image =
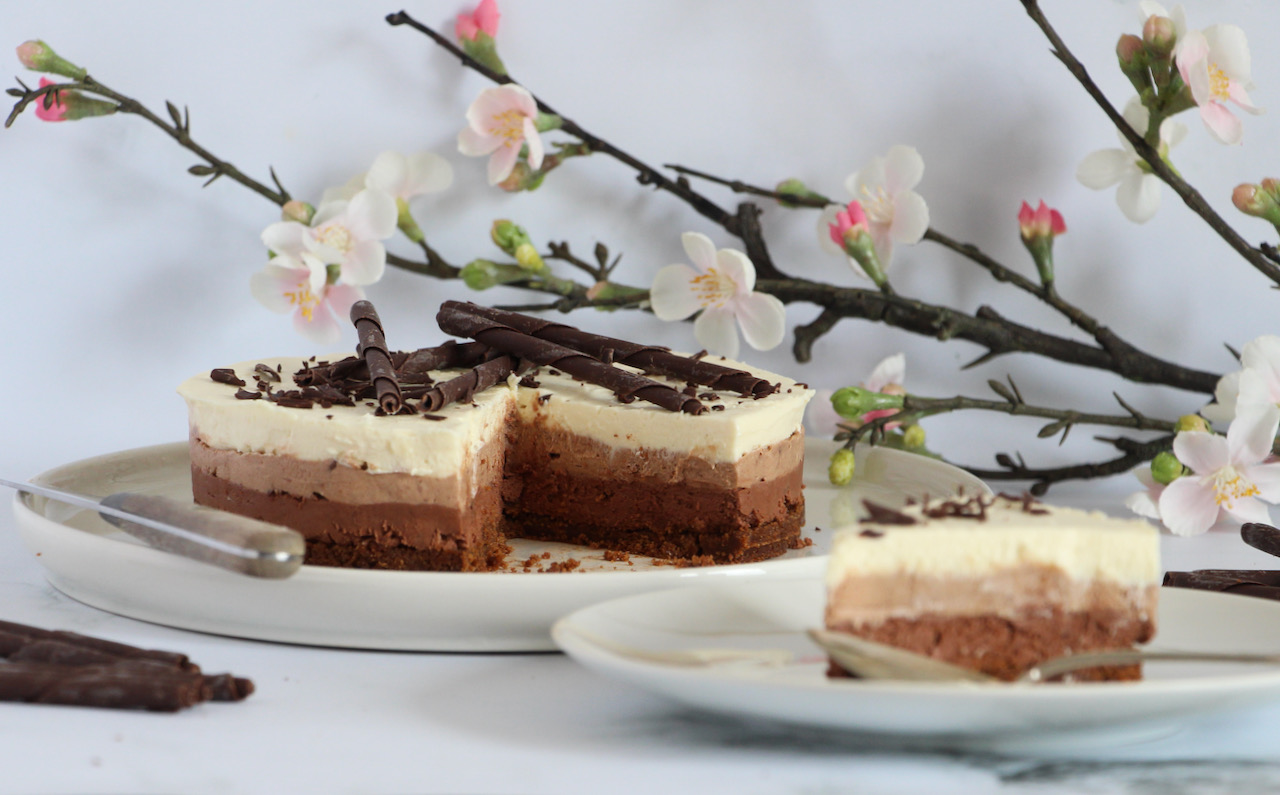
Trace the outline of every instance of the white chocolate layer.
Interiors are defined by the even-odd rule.
[[[1080,582],[1104,581],[1125,587],[1142,587],[1160,584],[1159,531],[1144,520],[1116,519],[1101,513],[1036,504],[1047,513],[1028,514],[1020,500],[996,498],[983,520],[964,518],[925,519],[915,524],[864,523],[839,529],[828,561],[827,584],[832,590],[849,578],[909,576],[921,578],[982,578],[1022,568],[1051,567]],[[920,506],[904,509],[907,514],[920,520]],[[862,534],[869,530],[881,535]]]
[[[673,412],[639,400],[623,405],[609,390],[551,373],[543,366],[536,375],[538,388],[518,386],[516,377],[475,395],[474,404],[454,404],[437,411],[448,421],[428,421],[417,415],[378,417],[372,404],[288,409],[265,400],[238,400],[235,387],[213,381],[206,372],[184,381],[177,391],[187,401],[192,432],[210,447],[318,461],[330,460],[374,472],[401,472],[422,476],[440,477],[458,472],[501,427],[513,409],[525,421],[539,415],[544,422],[617,448],[675,451],[715,463],[731,463],[764,446],[785,440],[801,428],[804,409],[813,392],[789,379],[756,369],[752,372],[781,386],[777,394],[757,400],[719,391],[717,400],[703,400],[709,410],[697,416]],[[251,386],[255,364],[281,365],[284,381],[276,388],[291,389],[291,374],[302,367],[303,359],[283,357],[242,362],[231,368]],[[436,380],[445,380],[458,372],[432,372]],[[735,361],[714,359],[730,367],[749,369]],[[684,382],[650,376],[683,389]],[[331,362],[345,357],[341,354],[328,357]]]

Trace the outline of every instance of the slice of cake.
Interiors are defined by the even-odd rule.
[[[506,537],[534,538],[697,562],[735,563],[767,559],[802,544],[803,410],[813,391],[789,379],[726,360],[680,357],[667,351],[610,340],[609,354],[599,360],[559,349],[550,359],[539,349],[508,357],[480,342],[385,355],[398,398],[385,404],[366,363],[355,356],[318,361],[285,358],[246,362],[190,378],[178,388],[188,405],[194,497],[196,502],[294,527],[308,539],[308,564],[430,570],[487,570],[501,565]],[[690,380],[661,372],[674,366],[662,357],[686,359]],[[604,385],[580,381],[583,371],[604,367]],[[646,363],[645,369],[621,363],[624,355]]]
[[[1133,646],[1154,636],[1160,572],[1158,531],[1145,521],[1114,519],[1100,513],[1048,506],[1028,498],[1003,496],[936,501],[896,511],[870,506],[872,516],[858,525],[841,529],[835,538],[827,572],[826,627],[1011,680],[1043,660],[1067,653]],[[1077,679],[1111,680],[1140,678],[1139,665],[1096,668],[1073,675]],[[833,664],[832,675],[847,675]]]

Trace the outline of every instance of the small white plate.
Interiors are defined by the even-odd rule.
[[[723,584],[705,588],[631,596],[588,607],[557,622],[552,635],[562,649],[587,667],[682,703],[722,713],[773,719],[820,729],[845,731],[877,744],[1008,752],[1059,752],[1169,735],[1190,718],[1280,698],[1280,666],[1193,663],[1147,663],[1143,681],[1036,685],[870,681],[828,678],[826,655],[805,636],[805,629],[821,625],[825,596],[823,581],[817,579]],[[1149,648],[1280,653],[1280,603],[1255,598],[1177,589],[1162,589],[1157,639]]]
[[[507,561],[513,563],[546,553],[529,572],[461,573],[379,571],[306,566],[288,580],[269,581],[238,575],[147,548],[91,513],[29,495],[18,495],[14,507],[22,537],[55,588],[77,600],[114,613],[176,627],[239,637],[317,645],[404,650],[469,651],[523,651],[556,650],[548,632],[554,620],[589,604],[631,594],[738,578],[758,580],[815,575],[821,571],[831,535],[832,514],[849,515],[864,497],[897,506],[909,496],[986,492],[984,484],[959,469],[919,456],[881,448],[859,450],[859,475],[852,487],[838,490],[826,483],[826,464],[834,445],[820,440],[807,444],[805,536],[814,544],[762,563],[677,569],[637,555],[627,561],[605,561],[601,551],[570,545],[516,540]],[[128,491],[190,499],[191,486],[186,442],[127,451],[71,464],[40,475],[36,482],[97,496]],[[573,558],[581,564],[567,573],[536,573],[538,569]]]

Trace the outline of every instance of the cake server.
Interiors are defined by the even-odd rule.
[[[996,677],[911,652],[846,634],[810,628],[808,635],[842,667],[861,678],[945,682],[1002,682]],[[1040,683],[1071,672],[1100,666],[1123,665],[1155,661],[1280,664],[1280,655],[1137,649],[1137,647],[1070,654],[1043,661],[1026,672],[1015,681],[1022,683]]]
[[[302,566],[306,543],[300,534],[289,528],[164,497],[125,492],[113,494],[101,499],[46,486],[0,479],[0,485],[97,512],[104,520],[156,549],[250,576],[273,579],[288,578]]]

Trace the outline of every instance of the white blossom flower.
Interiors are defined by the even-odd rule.
[[[1124,502],[1125,506],[1134,513],[1142,517],[1159,521],[1161,518],[1159,510],[1159,500],[1166,486],[1156,481],[1152,475],[1149,467],[1142,466],[1136,469],[1134,473],[1142,485],[1144,490],[1128,495]]]
[[[458,134],[458,149],[463,155],[474,156],[490,155],[488,166],[488,183],[495,186],[510,175],[519,157],[522,147],[528,145],[528,164],[534,171],[542,166],[544,151],[536,126],[538,111],[536,102],[527,90],[517,85],[508,84],[484,89],[466,112],[467,126]]]
[[[915,244],[922,239],[929,226],[929,214],[926,201],[912,189],[923,179],[924,162],[915,148],[896,144],[883,156],[874,158],[867,166],[846,179],[845,186],[852,197],[860,203],[866,214],[868,227],[881,268],[888,269],[892,257],[894,244]],[[820,245],[827,252],[845,254],[839,244],[833,241],[830,230],[842,208],[832,206],[823,211],[818,228]],[[850,258],[855,271],[861,273],[861,268]]]
[[[277,256],[251,278],[251,290],[254,297],[268,309],[281,314],[293,313],[294,329],[316,344],[328,345],[337,342],[352,304],[363,297],[363,293],[358,287],[341,284],[325,284],[325,267],[307,256],[308,266],[293,267],[299,260]]]
[[[1121,135],[1121,148],[1099,150],[1087,155],[1077,168],[1076,175],[1079,182],[1092,189],[1099,190],[1118,184],[1116,199],[1118,205],[1127,218],[1136,223],[1144,223],[1154,216],[1160,205],[1160,181],[1136,153],[1132,145]],[[1158,151],[1163,159],[1169,150],[1180,142],[1186,133],[1186,126],[1167,118],[1160,127]],[[1135,96],[1128,104],[1123,113],[1125,121],[1140,135],[1144,135],[1148,127],[1149,112]]]
[[[1236,521],[1269,523],[1270,517],[1266,503],[1280,502],[1280,463],[1267,463],[1280,419],[1280,411],[1273,407],[1264,411],[1239,415],[1228,429],[1226,436],[1204,432],[1190,431],[1178,433],[1173,444],[1173,453],[1191,472],[1176,479],[1165,488],[1158,501],[1159,514],[1166,526],[1176,535],[1195,535],[1208,531],[1224,513]]]
[[[1178,68],[1198,107],[1202,120],[1213,136],[1226,145],[1242,141],[1243,129],[1241,122],[1225,104],[1229,101],[1255,116],[1263,111],[1253,105],[1248,95],[1248,89],[1252,87],[1250,53],[1244,31],[1235,25],[1218,24],[1201,31],[1191,31],[1179,42],[1175,57]]]
[[[1238,413],[1263,410],[1270,406],[1280,406],[1280,337],[1273,335],[1263,335],[1247,343],[1241,350],[1241,360],[1242,370],[1224,375],[1219,381],[1215,390],[1215,402],[1204,407],[1200,413],[1211,421],[1224,423],[1232,421]]]
[[[772,349],[782,341],[785,331],[785,309],[781,301],[772,295],[754,292],[755,268],[745,254],[733,249],[718,249],[706,235],[687,231],[682,237],[683,246],[694,267],[682,264],[669,265],[659,270],[651,287],[650,302],[654,315],[663,320],[682,320],[702,310],[694,325],[695,336],[700,344],[712,352],[732,358],[736,356],[739,348],[737,326],[749,345],[758,350]]]
[[[406,201],[421,195],[445,191],[453,182],[453,170],[449,162],[435,152],[425,151],[409,156],[389,149],[376,157],[366,176],[364,183],[366,187],[384,191],[396,199]]]
[[[317,210],[310,227],[291,221],[276,222],[263,231],[262,239],[270,251],[291,261],[289,266],[295,268],[310,267],[303,259],[304,254],[324,265],[338,265],[340,278],[345,284],[366,285],[379,281],[385,269],[386,251],[381,241],[395,233],[398,213],[395,199],[383,191],[366,189],[356,194],[350,201],[338,200],[323,203]]]

